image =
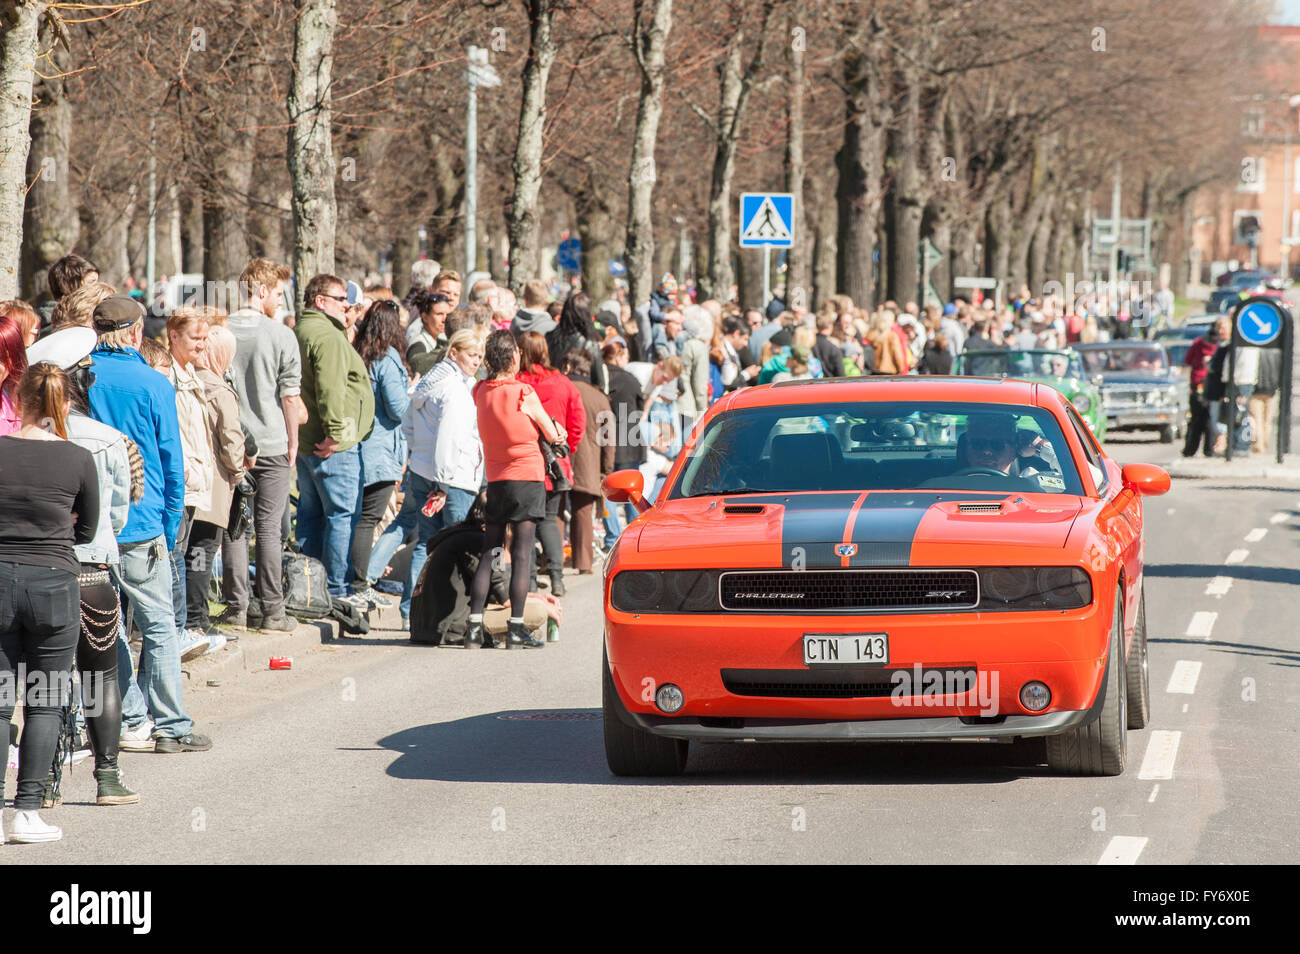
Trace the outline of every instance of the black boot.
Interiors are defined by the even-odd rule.
[[[552,572],[550,574],[551,588],[551,594],[557,597],[561,597],[565,595],[565,589],[563,581],[562,573]]]
[[[540,648],[545,646],[545,642],[534,638],[530,629],[522,622],[518,623],[511,621],[508,625],[507,647],[520,646],[526,648]]]
[[[469,649],[474,648],[484,643],[485,639],[490,641],[491,637],[487,635],[481,621],[469,621],[464,637],[464,648]]]

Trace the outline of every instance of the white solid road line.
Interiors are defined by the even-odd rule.
[[[1148,837],[1124,836],[1113,836],[1097,864],[1102,865],[1133,865],[1148,842]]]
[[[1231,551],[1224,563],[1231,565],[1244,562],[1249,555],[1249,551],[1245,549],[1239,549]]]
[[[1246,534],[1244,538],[1245,542],[1252,543],[1256,543],[1263,539],[1267,532],[1267,528],[1254,528]]]
[[[1202,665],[1200,661],[1179,660],[1176,664],[1170,678],[1166,691],[1172,693],[1194,694]]]
[[[1270,523],[1275,524],[1283,523],[1288,520],[1290,515],[1286,512],[1276,512],[1270,519]]]
[[[1173,778],[1173,769],[1181,737],[1181,731],[1156,730],[1151,733],[1150,739],[1138,776],[1139,780],[1167,780]]]
[[[1204,595],[1222,598],[1230,590],[1233,584],[1232,578],[1223,576],[1216,576],[1207,585]]]
[[[1197,611],[1193,616],[1184,635],[1190,637],[1204,639],[1208,639],[1212,633],[1213,627],[1217,619],[1218,613],[1210,611]]]

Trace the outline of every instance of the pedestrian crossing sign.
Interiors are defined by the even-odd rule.
[[[793,243],[793,213],[794,195],[787,193],[743,193],[740,197],[740,247],[791,247]]]

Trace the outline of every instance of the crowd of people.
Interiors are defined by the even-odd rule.
[[[396,604],[413,641],[472,647],[543,647],[562,615],[565,569],[589,575],[638,511],[605,502],[601,482],[615,469],[640,469],[652,503],[697,419],[728,392],[755,384],[872,374],[948,374],[963,350],[1055,347],[1107,337],[1094,313],[1023,293],[1002,310],[986,299],[934,305],[887,301],[872,310],[832,295],[813,313],[775,298],[764,311],[702,299],[666,274],[648,301],[635,307],[621,296],[594,304],[584,292],[528,281],[519,299],[486,277],[464,288],[460,274],[425,259],[414,264],[405,294],[320,273],[305,283],[298,308],[290,306],[288,267],[265,259],[250,261],[238,278],[238,309],[189,302],[161,315],[103,282],[92,262],[71,254],[49,269],[50,300],[38,309],[18,300],[0,303],[0,491],[8,502],[0,530],[0,646],[10,686],[21,668],[47,691],[26,696],[12,839],[41,842],[62,836],[37,813],[55,804],[70,734],[71,673],[77,672],[100,804],[126,804],[140,798],[123,783],[118,751],[195,752],[212,747],[184,710],[181,664],[253,629],[272,634],[296,628],[285,590],[283,554],[289,547],[321,563],[332,609],[360,614]],[[8,729],[16,699],[0,699],[0,721]]]

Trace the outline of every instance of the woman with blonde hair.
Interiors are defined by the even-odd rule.
[[[906,373],[908,365],[901,341],[894,329],[896,320],[893,312],[882,309],[872,317],[867,337],[873,348],[875,374],[899,374]]]
[[[208,593],[214,557],[229,519],[235,488],[243,477],[248,454],[240,421],[237,394],[224,377],[233,360],[237,346],[234,334],[224,326],[209,327],[205,349],[195,362],[196,376],[203,387],[206,434],[212,454],[213,471],[208,505],[195,510],[186,549],[186,629],[210,637],[211,620],[208,609]]]

